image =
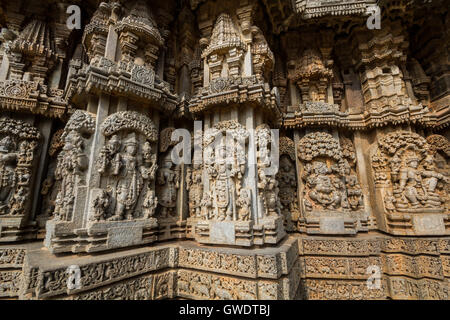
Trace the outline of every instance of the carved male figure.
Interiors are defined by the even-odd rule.
[[[174,216],[175,212],[177,195],[177,191],[179,187],[179,174],[178,170],[174,170],[170,152],[168,152],[162,160],[162,166],[159,171],[157,181],[160,186],[158,193],[158,200],[161,207],[161,217],[165,218],[169,216]]]
[[[124,143],[125,148],[123,154],[120,155],[120,171],[118,175],[119,179],[116,190],[117,194],[116,200],[117,200],[115,212],[114,216],[109,219],[112,220],[119,220],[123,219],[126,213],[128,219],[133,219],[133,214],[132,210],[137,202],[139,196],[143,185],[143,180],[138,166],[137,151],[137,141],[135,135],[131,134]]]

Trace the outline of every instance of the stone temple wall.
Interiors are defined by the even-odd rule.
[[[449,299],[450,269],[450,72],[449,41],[450,19],[446,0],[428,1],[349,0],[331,1],[290,0],[78,1],[4,1],[0,1],[0,299]]]

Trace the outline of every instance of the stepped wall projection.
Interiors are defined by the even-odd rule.
[[[0,1],[0,299],[450,299],[450,83],[449,46],[450,18],[447,1],[287,0],[78,1],[16,1]]]

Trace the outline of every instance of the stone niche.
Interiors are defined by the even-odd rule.
[[[192,203],[191,215],[188,221],[188,237],[192,237],[201,243],[249,246],[256,244],[275,244],[281,240],[285,234],[278,195],[279,191],[278,183],[275,179],[275,175],[265,168],[270,168],[271,133],[267,125],[263,124],[256,128],[254,136],[250,138],[250,132],[236,120],[229,120],[220,122],[205,131],[203,157],[203,172],[201,176],[198,170],[199,165],[194,165],[194,170],[191,170],[190,199]],[[251,163],[252,156],[257,159],[257,163]],[[200,204],[196,205],[201,197]]]
[[[189,110],[198,118],[203,120],[202,148],[194,151],[194,160],[188,171],[187,182],[190,216],[187,222],[187,237],[195,239],[199,243],[211,244],[248,246],[279,243],[285,235],[276,170],[270,169],[277,166],[274,159],[278,160],[278,146],[270,129],[280,115],[277,90],[269,86],[268,79],[274,65],[274,56],[261,30],[252,19],[257,8],[253,2],[234,11],[217,12],[217,8],[203,6],[198,9],[204,13],[208,12],[208,20],[199,22],[201,53],[203,86],[197,89],[197,93],[190,101]]]
[[[46,190],[46,211],[51,218],[46,225],[45,244],[52,253],[69,252],[93,252],[148,243],[173,237],[171,231],[179,229],[177,195],[179,172],[168,161],[170,142],[163,151],[167,136],[165,129],[160,133],[165,139],[159,139],[160,111],[169,117],[175,110],[178,96],[170,91],[170,84],[164,80],[166,76],[164,56],[160,51],[164,46],[169,33],[165,26],[167,13],[149,6],[147,2],[141,0],[126,4],[101,2],[84,30],[82,41],[83,45],[76,50],[71,61],[65,94],[77,108],[68,121],[60,138],[63,147],[49,172],[51,181],[52,169],[55,182],[51,194]],[[160,145],[161,159],[158,159],[158,141]]]
[[[67,251],[95,251],[152,242],[157,238],[157,220],[154,216],[156,207],[155,186],[154,182],[157,168],[156,147],[158,136],[154,123],[146,116],[134,111],[126,111],[114,113],[107,117],[100,126],[100,135],[95,136],[102,142],[96,141],[96,147],[93,146],[95,121],[91,114],[78,110],[70,119],[61,137],[64,141],[64,147],[60,154],[55,171],[55,178],[60,180],[53,210],[53,219],[47,222],[47,233],[45,242],[52,252]],[[93,153],[94,148],[99,153]]]
[[[26,122],[7,117],[0,117],[0,242],[9,242],[33,238],[35,237],[36,225],[32,211],[34,192],[33,188],[37,171],[36,168],[39,159],[41,136],[37,128]]]
[[[300,205],[303,216],[299,219],[298,226],[299,230],[304,231],[309,234],[317,234],[354,235],[358,232],[368,231],[369,213],[365,210],[364,197],[357,170],[355,148],[351,140],[344,137],[336,138],[332,134],[322,131],[317,131],[305,135],[297,144],[297,154],[299,159]]]
[[[390,233],[404,235],[448,235],[450,228],[448,189],[450,181],[449,174],[449,152],[450,144],[445,137],[438,135],[431,135],[425,138],[416,133],[407,131],[398,131],[386,134],[379,138],[377,143],[372,150],[371,157],[375,190],[376,205],[380,212],[384,212],[385,228]]]

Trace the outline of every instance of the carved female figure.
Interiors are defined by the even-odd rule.
[[[141,169],[141,172],[144,179],[146,179],[153,180],[155,176],[158,166],[156,162],[156,153],[153,152],[151,144],[148,140],[143,144],[142,150],[144,165]]]

